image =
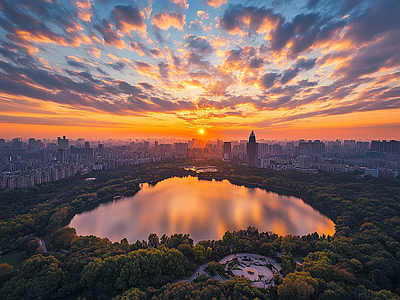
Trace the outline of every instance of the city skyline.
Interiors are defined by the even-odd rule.
[[[172,139],[148,140],[142,140],[138,139],[121,141],[109,140],[103,142],[97,141],[88,142],[83,138],[76,140],[70,140],[65,136],[52,140],[41,141],[31,138],[26,142],[17,137],[10,141],[0,138],[0,188],[12,189],[31,186],[51,181],[56,181],[79,174],[87,174],[92,171],[109,170],[125,166],[131,166],[164,161],[187,160],[189,164],[199,160],[222,160],[226,162],[239,161],[249,167],[263,168],[281,171],[293,171],[305,173],[318,174],[319,170],[326,172],[359,172],[376,177],[397,178],[400,164],[400,141],[373,141],[369,142],[351,140],[335,141],[305,140],[280,142],[257,139],[255,134],[252,130],[247,140],[232,141],[191,139],[183,142]],[[205,168],[209,170],[216,168]]]
[[[248,142],[248,136],[240,136],[236,138],[206,138],[200,134],[199,136],[188,138],[160,137],[150,138],[152,137],[134,138],[130,137],[125,139],[111,138],[103,138],[95,139],[87,138],[83,136],[79,136],[79,138],[72,138],[69,136],[44,137],[40,138],[15,136],[11,138],[5,138],[0,135],[0,142],[10,143],[17,140],[24,143],[29,143],[31,140],[46,143],[52,143],[59,144],[60,138],[62,142],[65,138],[69,143],[73,143],[69,145],[79,145],[79,147],[84,147],[84,143],[89,143],[93,146],[99,143],[123,143],[121,144],[149,141],[153,143],[163,141],[167,143],[181,142],[200,141],[204,143],[229,142],[235,143]],[[356,141],[362,142],[385,141],[389,142],[392,141],[397,141],[397,139],[386,139],[382,138],[374,139],[361,139],[331,138],[333,139],[325,138],[307,139],[303,138],[295,139],[281,138],[283,139],[277,139],[261,137],[262,138],[257,137],[257,141],[261,141],[262,143],[269,142],[285,143],[290,142],[297,143],[303,141],[307,142],[312,141],[334,142],[336,141],[345,142]],[[248,132],[248,134],[254,133],[254,129]]]
[[[282,1],[203,0],[137,1],[98,1],[6,0],[0,6],[0,138],[11,139],[17,137],[40,139],[65,135],[73,139],[84,137],[89,139],[166,138],[188,139],[193,138],[232,140],[245,139],[252,129],[261,138],[273,140],[323,140],[346,139],[369,140],[400,140],[400,19],[400,1],[324,1],[320,0]]]

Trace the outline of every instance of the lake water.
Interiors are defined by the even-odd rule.
[[[226,231],[245,229],[249,226],[254,226],[261,231],[271,231],[281,235],[304,235],[315,232],[331,236],[334,232],[334,223],[328,218],[298,198],[291,196],[286,196],[256,188],[249,188],[234,185],[227,181],[211,181],[199,180],[195,177],[187,177],[181,178],[175,177],[159,182],[155,187],[144,183],[141,189],[136,195],[111,202],[101,204],[92,210],[75,215],[68,226],[76,228],[78,235],[92,235],[108,238],[112,241],[119,241],[126,237],[131,244],[139,240],[147,240],[150,233],[155,233],[160,237],[164,234],[170,235],[176,233],[189,233],[194,242],[211,239],[220,239]]]

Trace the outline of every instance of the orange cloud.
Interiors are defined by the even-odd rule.
[[[201,87],[203,86],[201,82],[200,81],[195,79],[190,79],[192,80],[187,80],[183,81],[184,84],[191,87]]]
[[[222,5],[227,3],[227,0],[206,0],[207,4],[212,7],[217,8],[218,8]]]
[[[154,49],[149,51],[153,56],[159,58],[163,58],[164,56],[163,52],[158,48],[157,47],[155,48]]]
[[[376,83],[379,84],[388,83],[392,83],[396,82],[400,80],[400,72],[395,72],[387,74],[386,74],[379,77]]]
[[[135,66],[136,72],[139,74],[147,76],[154,79],[159,78],[158,72],[157,74],[156,72],[156,68],[152,65],[148,63],[139,61],[136,61]]]
[[[38,47],[34,46],[34,44],[29,40],[24,38],[26,37],[15,35],[17,34],[10,33],[8,37],[9,37],[9,39],[21,45],[25,50],[25,51],[31,55],[33,55],[33,53],[35,53],[39,52],[39,51]],[[14,48],[6,44],[4,44],[4,47],[9,50],[12,51]]]
[[[269,34],[271,31],[275,29],[279,22],[279,20],[277,17],[276,19],[272,18],[264,18],[262,21],[262,23],[256,32],[259,34],[266,33],[267,33],[267,37],[266,35],[265,40],[269,40],[272,38]]]
[[[112,45],[117,48],[121,50],[125,48],[125,43],[121,40],[122,35],[118,33],[113,29],[112,24],[111,24],[105,20],[104,19],[101,25],[95,25],[94,27],[97,31],[101,33],[106,44]]]
[[[189,7],[189,4],[187,4],[187,0],[172,0],[172,2],[176,4],[179,8],[186,9],[190,8]]]
[[[146,45],[144,43],[140,43],[132,42],[130,43],[131,49],[132,49],[137,52],[140,56],[145,56],[147,51]]]
[[[145,13],[141,11],[135,6],[125,6],[119,5],[114,7],[112,13],[116,19],[116,28],[123,33],[128,34],[133,30],[140,33],[145,34],[147,26],[144,21],[145,17]]]
[[[16,29],[16,34],[22,39],[28,41],[32,41],[38,43],[48,43],[65,46],[68,46],[68,43],[61,37],[55,34],[51,36],[51,37],[40,32],[36,32],[35,34],[31,33],[31,32],[20,29],[18,29],[17,31]]]
[[[89,34],[91,40],[96,42],[101,43],[101,39],[93,32],[90,32],[90,36]]]
[[[76,48],[81,46],[81,44],[92,44],[92,43],[91,39],[81,32],[77,33],[78,32],[73,32],[75,33],[70,34],[71,40],[67,41],[69,45]]]
[[[148,1],[148,7],[147,5],[144,9],[145,14],[147,19],[150,18],[152,11],[152,7],[153,1],[151,0]]]
[[[125,58],[116,57],[116,56],[111,54],[107,54],[107,56],[111,58],[112,60],[126,63],[130,64],[132,62],[129,59]]]
[[[86,21],[90,22],[91,16],[92,16],[92,12],[90,11],[91,5],[90,0],[77,0],[76,4],[78,8],[78,17],[84,21]]]
[[[157,13],[153,18],[153,19],[152,23],[159,28],[164,29],[162,30],[167,30],[171,27],[173,27],[179,30],[183,31],[183,28],[186,23],[185,19],[187,19],[185,15],[175,11],[170,13],[163,12]]]
[[[94,47],[87,47],[86,50],[87,53],[90,54],[91,54],[97,58],[100,58],[101,52],[100,50]]]
[[[95,67],[95,64],[90,60],[82,56],[66,56],[67,60],[67,63],[71,65],[81,65],[81,66],[85,65],[93,67]]]
[[[42,63],[45,68],[55,71],[57,71],[56,69],[51,66],[47,60],[42,58],[43,57],[38,57],[38,61]]]
[[[233,82],[233,80],[229,78],[226,78],[226,80],[217,80],[213,83],[209,85],[205,88],[206,92],[216,96],[222,96],[225,94],[226,90]]]

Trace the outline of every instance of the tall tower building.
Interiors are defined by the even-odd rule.
[[[247,144],[247,166],[252,167],[257,167],[258,165],[258,143],[256,142],[256,138],[254,132],[255,131],[252,131],[249,137],[249,141]]]
[[[158,153],[158,143],[157,139],[154,143],[154,150],[157,155]]]
[[[66,139],[66,138],[64,135],[62,140],[59,136],[58,139],[58,147],[62,149],[68,149],[69,147],[69,139]]]
[[[223,151],[223,158],[225,161],[229,161],[231,157],[231,142],[224,142]]]

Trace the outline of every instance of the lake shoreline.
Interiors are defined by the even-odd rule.
[[[145,189],[150,188],[146,193],[158,192],[159,196],[141,195],[145,200],[135,197],[135,201],[140,201],[139,209],[145,209],[139,213],[137,208],[133,209],[133,205],[124,203],[129,206],[119,211],[112,210],[113,205],[108,205],[108,211],[102,211],[101,214],[104,222],[115,222],[108,224],[100,224],[99,220],[87,214],[82,217],[85,212],[97,210],[104,204],[121,203],[126,197],[116,200],[111,197],[105,197],[71,214],[64,222],[65,226],[75,227],[79,235],[93,235],[110,238],[110,240],[120,240],[120,235],[126,226],[130,228],[129,235],[125,234],[121,239],[125,237],[132,241],[145,239],[149,236],[134,235],[135,230],[142,226],[148,226],[148,234],[156,232],[158,235],[174,233],[190,233],[192,238],[198,241],[212,239],[219,239],[223,231],[236,231],[253,225],[262,231],[271,231],[283,235],[289,234],[302,236],[320,230],[328,225],[323,225],[317,230],[317,225],[289,218],[285,214],[315,214],[311,211],[317,211],[320,217],[313,216],[322,223],[323,218],[329,219],[334,225],[334,221],[322,211],[296,195],[282,189],[270,189],[255,183],[250,183],[221,177],[217,178],[188,175],[186,176],[174,176],[154,182],[149,182]],[[193,192],[189,188],[198,189],[196,193],[201,193],[196,197],[203,199],[201,203],[188,204],[189,199],[180,199],[184,195],[189,195]],[[157,188],[161,182],[174,179],[179,179],[173,184],[168,182],[169,189],[162,191]],[[165,195],[177,188],[176,194],[171,195],[175,202],[173,212],[168,204],[171,200]],[[194,178],[196,182],[191,182],[188,187],[183,186],[182,178]],[[268,197],[274,197],[275,210],[273,214],[268,208],[271,203]],[[190,217],[181,207],[186,206],[190,208],[194,204]],[[237,219],[235,211],[240,207],[247,208],[240,210],[241,219]],[[212,218],[201,213],[201,211],[215,212]],[[112,230],[106,227],[114,227],[114,234],[104,234]],[[245,187],[245,190],[233,188],[229,186]],[[228,195],[233,190],[240,195]],[[73,221],[77,215],[81,215],[80,220]],[[143,183],[139,183],[138,191],[143,191],[141,187]],[[157,204],[155,208],[150,207],[155,200]],[[133,223],[142,218],[142,224]],[[329,235],[333,234],[335,229],[329,229]],[[267,197],[263,192],[273,193]],[[292,208],[290,203],[299,203]],[[207,230],[211,230],[207,236],[204,235]],[[153,224],[145,219],[153,219]],[[80,233],[79,227],[86,229]],[[310,226],[316,228],[307,231]],[[90,231],[91,228],[102,231]],[[222,193],[211,200],[214,195]],[[87,225],[76,225],[76,222]],[[199,228],[193,227],[196,222]],[[219,234],[215,235],[218,226]],[[254,200],[252,194],[257,195]],[[290,201],[290,197],[297,198]],[[159,208],[163,212],[157,212]],[[133,195],[137,197],[138,192]],[[281,228],[281,232],[276,228]],[[283,203],[279,203],[284,199]]]

